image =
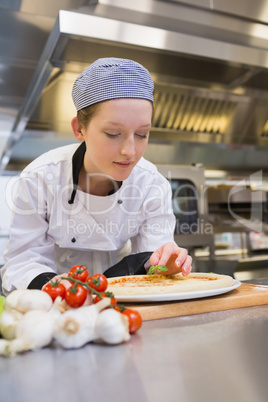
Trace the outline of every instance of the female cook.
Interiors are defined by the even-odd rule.
[[[140,64],[131,60],[112,58],[103,58],[96,61],[87,68],[75,81],[72,94],[77,113],[71,122],[74,135],[82,143],[69,145],[52,150],[40,156],[26,167],[20,176],[12,223],[9,243],[5,253],[6,263],[1,270],[4,294],[18,288],[40,288],[55,276],[66,273],[73,265],[85,265],[91,275],[95,273],[104,273],[107,277],[136,274],[145,274],[150,265],[166,265],[168,269],[167,274],[182,272],[185,276],[191,272],[191,259],[186,250],[177,246],[173,238],[175,223],[171,201],[171,189],[169,183],[157,170],[155,166],[142,157],[148,142],[153,110],[153,81],[148,71]]]

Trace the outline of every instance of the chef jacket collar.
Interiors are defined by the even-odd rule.
[[[86,147],[85,142],[82,142],[73,155],[72,160],[72,167],[73,185],[73,189],[70,200],[68,202],[69,204],[73,204],[77,189],[78,185],[79,175],[80,170],[82,166],[84,158],[84,155],[86,151]]]
[[[86,150],[86,146],[85,142],[82,142],[73,155],[72,160],[72,169],[73,185],[73,189],[71,195],[71,196],[68,202],[68,203],[73,205],[76,194],[78,186],[79,176],[80,171],[83,163],[84,157]],[[122,183],[121,181],[119,184],[118,182],[118,187],[112,190],[108,193],[108,195],[112,195],[114,193],[121,187]]]

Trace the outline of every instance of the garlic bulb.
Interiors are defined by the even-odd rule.
[[[20,341],[16,340],[17,339],[10,340],[4,339],[0,339],[0,356],[8,357],[13,356],[14,356],[19,352],[25,351],[24,350],[24,348]]]
[[[25,289],[18,289],[13,291],[6,297],[5,301],[5,305],[4,308],[7,309],[16,309],[18,302],[19,297],[25,292],[28,291]]]
[[[18,299],[17,307],[16,308],[20,311],[24,313],[25,313],[31,310],[40,310],[47,311],[52,307],[53,303],[51,297],[45,292],[41,290],[35,289],[30,289],[32,290],[28,290],[20,295]]]
[[[54,318],[50,312],[46,312],[42,310],[32,310],[25,313],[19,321],[16,327],[16,339],[21,341],[25,348],[25,350],[30,350],[39,349],[51,343],[53,337],[54,323]]]
[[[43,347],[48,345],[52,340],[53,336],[54,320],[53,316],[49,312],[45,312],[42,310],[33,310],[24,314],[18,322],[15,331],[15,339],[10,340],[6,339],[0,339],[0,355],[5,356],[14,356],[17,354],[25,351],[39,349]]]
[[[9,354],[10,340],[2,339],[0,339],[0,356],[8,356]]]
[[[41,290],[35,289],[25,289],[21,290],[16,290],[12,292],[6,297],[5,304],[5,308],[8,309],[12,308],[24,313],[31,310],[42,310],[47,311],[51,308],[53,303],[51,297],[45,292]]]
[[[0,334],[6,339],[14,339],[15,337],[15,333],[16,327],[18,322],[22,316],[22,315],[23,314],[18,311],[13,309],[7,310],[4,309],[1,316],[0,317]]]
[[[97,339],[98,337],[103,341],[108,344],[118,344],[122,342],[130,340],[129,327],[128,317],[113,309],[108,309],[103,311],[99,314],[97,318],[95,330]]]
[[[28,345],[22,340],[20,339],[14,339],[10,340],[4,339],[0,339],[0,356],[11,357],[12,357],[22,352],[28,351],[29,349]]]
[[[54,324],[57,320],[61,315],[61,306],[62,298],[59,296],[57,296],[52,305],[51,309],[49,311],[50,314],[54,320]]]
[[[61,302],[61,298],[57,297],[50,311],[38,310],[32,310],[23,314],[16,310],[12,309],[4,310],[1,317],[1,325],[2,335],[7,339],[0,339],[0,356],[14,356],[19,353],[25,351],[39,349],[50,344],[53,339],[53,332],[56,320],[58,319],[61,314],[59,308]],[[2,316],[4,316],[3,321]],[[10,321],[11,325],[9,326]]]
[[[110,298],[104,298],[99,302],[93,305],[89,306],[81,307],[78,309],[70,309],[63,313],[56,323],[54,331],[54,338],[58,344],[64,348],[79,348],[92,341],[95,339],[95,324],[100,311],[101,310],[106,307],[110,304]]]

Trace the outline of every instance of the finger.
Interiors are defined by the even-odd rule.
[[[188,255],[188,251],[186,249],[182,248],[180,248],[179,251],[178,255],[176,259],[175,263],[178,267],[182,267],[185,263],[187,259]]]
[[[153,267],[154,266],[159,264],[160,257],[160,253],[159,250],[157,250],[151,255],[150,259],[150,263]]]
[[[88,292],[87,295],[85,302],[84,301],[83,306],[88,306],[92,304],[92,296],[91,292]]]
[[[66,290],[70,288],[72,285],[73,284],[69,281],[64,279],[59,283],[63,284],[66,289]]]
[[[184,276],[188,276],[190,274],[192,267],[192,257],[188,255],[184,263],[181,268],[182,268],[182,275]]]
[[[150,258],[150,262],[152,266],[157,265],[165,265],[171,255],[176,254],[176,250],[178,249],[178,246],[171,242],[167,243],[166,243],[155,251],[151,256]]]
[[[175,250],[168,248],[163,248],[158,263],[158,265],[163,265],[165,266],[172,258],[173,262],[176,258],[177,252]]]
[[[67,289],[72,286],[72,283],[68,280],[62,279],[60,278],[65,277],[68,275],[66,274],[59,274],[61,275],[57,275],[52,278],[48,283],[52,283],[58,281],[60,281],[61,285],[62,283],[66,289]]]

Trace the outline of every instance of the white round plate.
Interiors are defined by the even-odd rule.
[[[229,287],[197,291],[172,293],[160,294],[144,295],[116,296],[117,301],[121,302],[148,302],[167,301],[184,300],[201,298],[206,297],[214,296],[222,294],[227,293],[237,288],[241,285],[240,281],[234,279],[233,285]]]

